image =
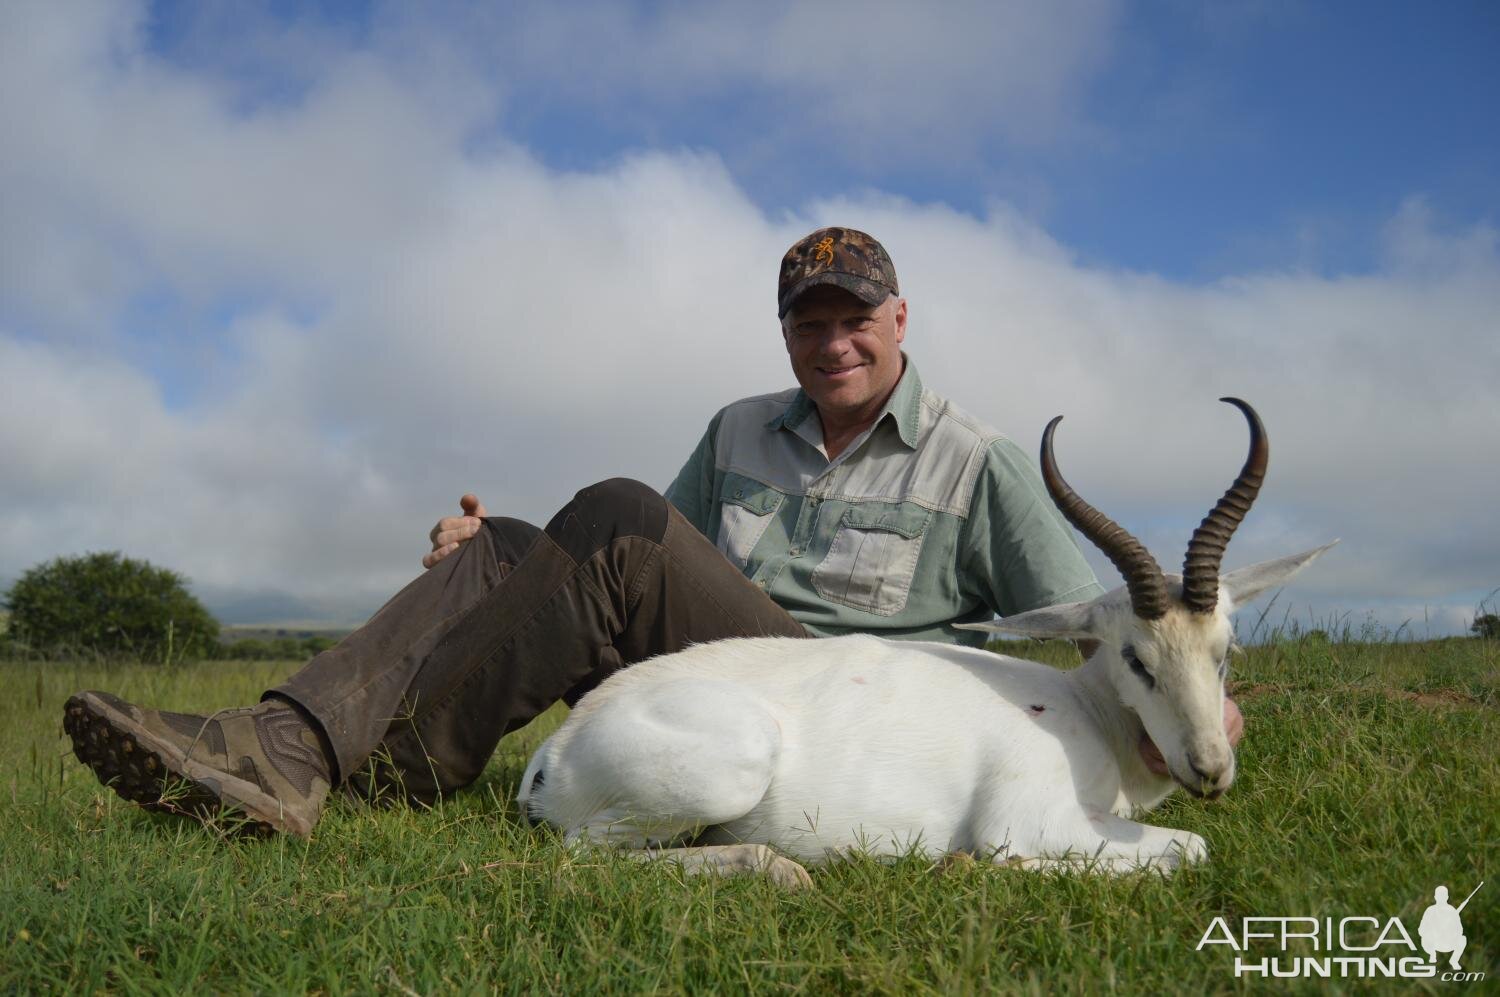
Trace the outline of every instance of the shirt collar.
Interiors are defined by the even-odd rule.
[[[921,400],[923,387],[915,365],[903,351],[905,366],[901,379],[875,422],[876,427],[888,418],[894,422],[900,438],[907,447],[916,449],[920,425]],[[795,431],[815,410],[815,406],[800,387],[785,410],[766,423],[766,428],[773,430],[784,429]]]

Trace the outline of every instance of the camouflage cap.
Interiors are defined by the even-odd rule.
[[[817,230],[798,241],[785,254],[781,263],[778,290],[779,317],[785,317],[795,298],[813,286],[832,285],[845,289],[870,305],[878,305],[888,296],[900,293],[892,260],[879,242],[866,233],[842,227],[829,227]]]

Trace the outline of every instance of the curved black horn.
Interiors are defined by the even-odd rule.
[[[1053,453],[1053,432],[1063,416],[1057,416],[1047,426],[1043,435],[1041,449],[1041,471],[1045,485],[1062,515],[1104,553],[1124,577],[1135,614],[1143,620],[1159,619],[1166,614],[1168,602],[1165,580],[1159,565],[1141,543],[1119,525],[1083,500],[1060,475]]]
[[[1268,440],[1259,416],[1249,404],[1238,398],[1226,397],[1219,400],[1236,406],[1246,416],[1250,430],[1249,454],[1236,480],[1192,535],[1184,561],[1183,602],[1191,612],[1211,613],[1217,604],[1220,566],[1228,542],[1250,509],[1264,480],[1269,456]]]

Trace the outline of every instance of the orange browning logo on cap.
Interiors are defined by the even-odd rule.
[[[834,262],[834,258],[833,247],[834,241],[832,237],[828,235],[815,246],[815,262],[824,263],[831,266]]]

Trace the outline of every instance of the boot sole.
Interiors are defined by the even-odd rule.
[[[249,782],[214,767],[189,758],[178,747],[155,736],[137,721],[86,692],[69,698],[65,704],[64,729],[71,739],[76,757],[94,772],[99,781],[122,797],[151,811],[183,814],[202,821],[227,810],[243,815],[249,822],[248,830],[261,833],[288,832],[306,839],[311,834],[311,822],[285,810],[280,801]]]

